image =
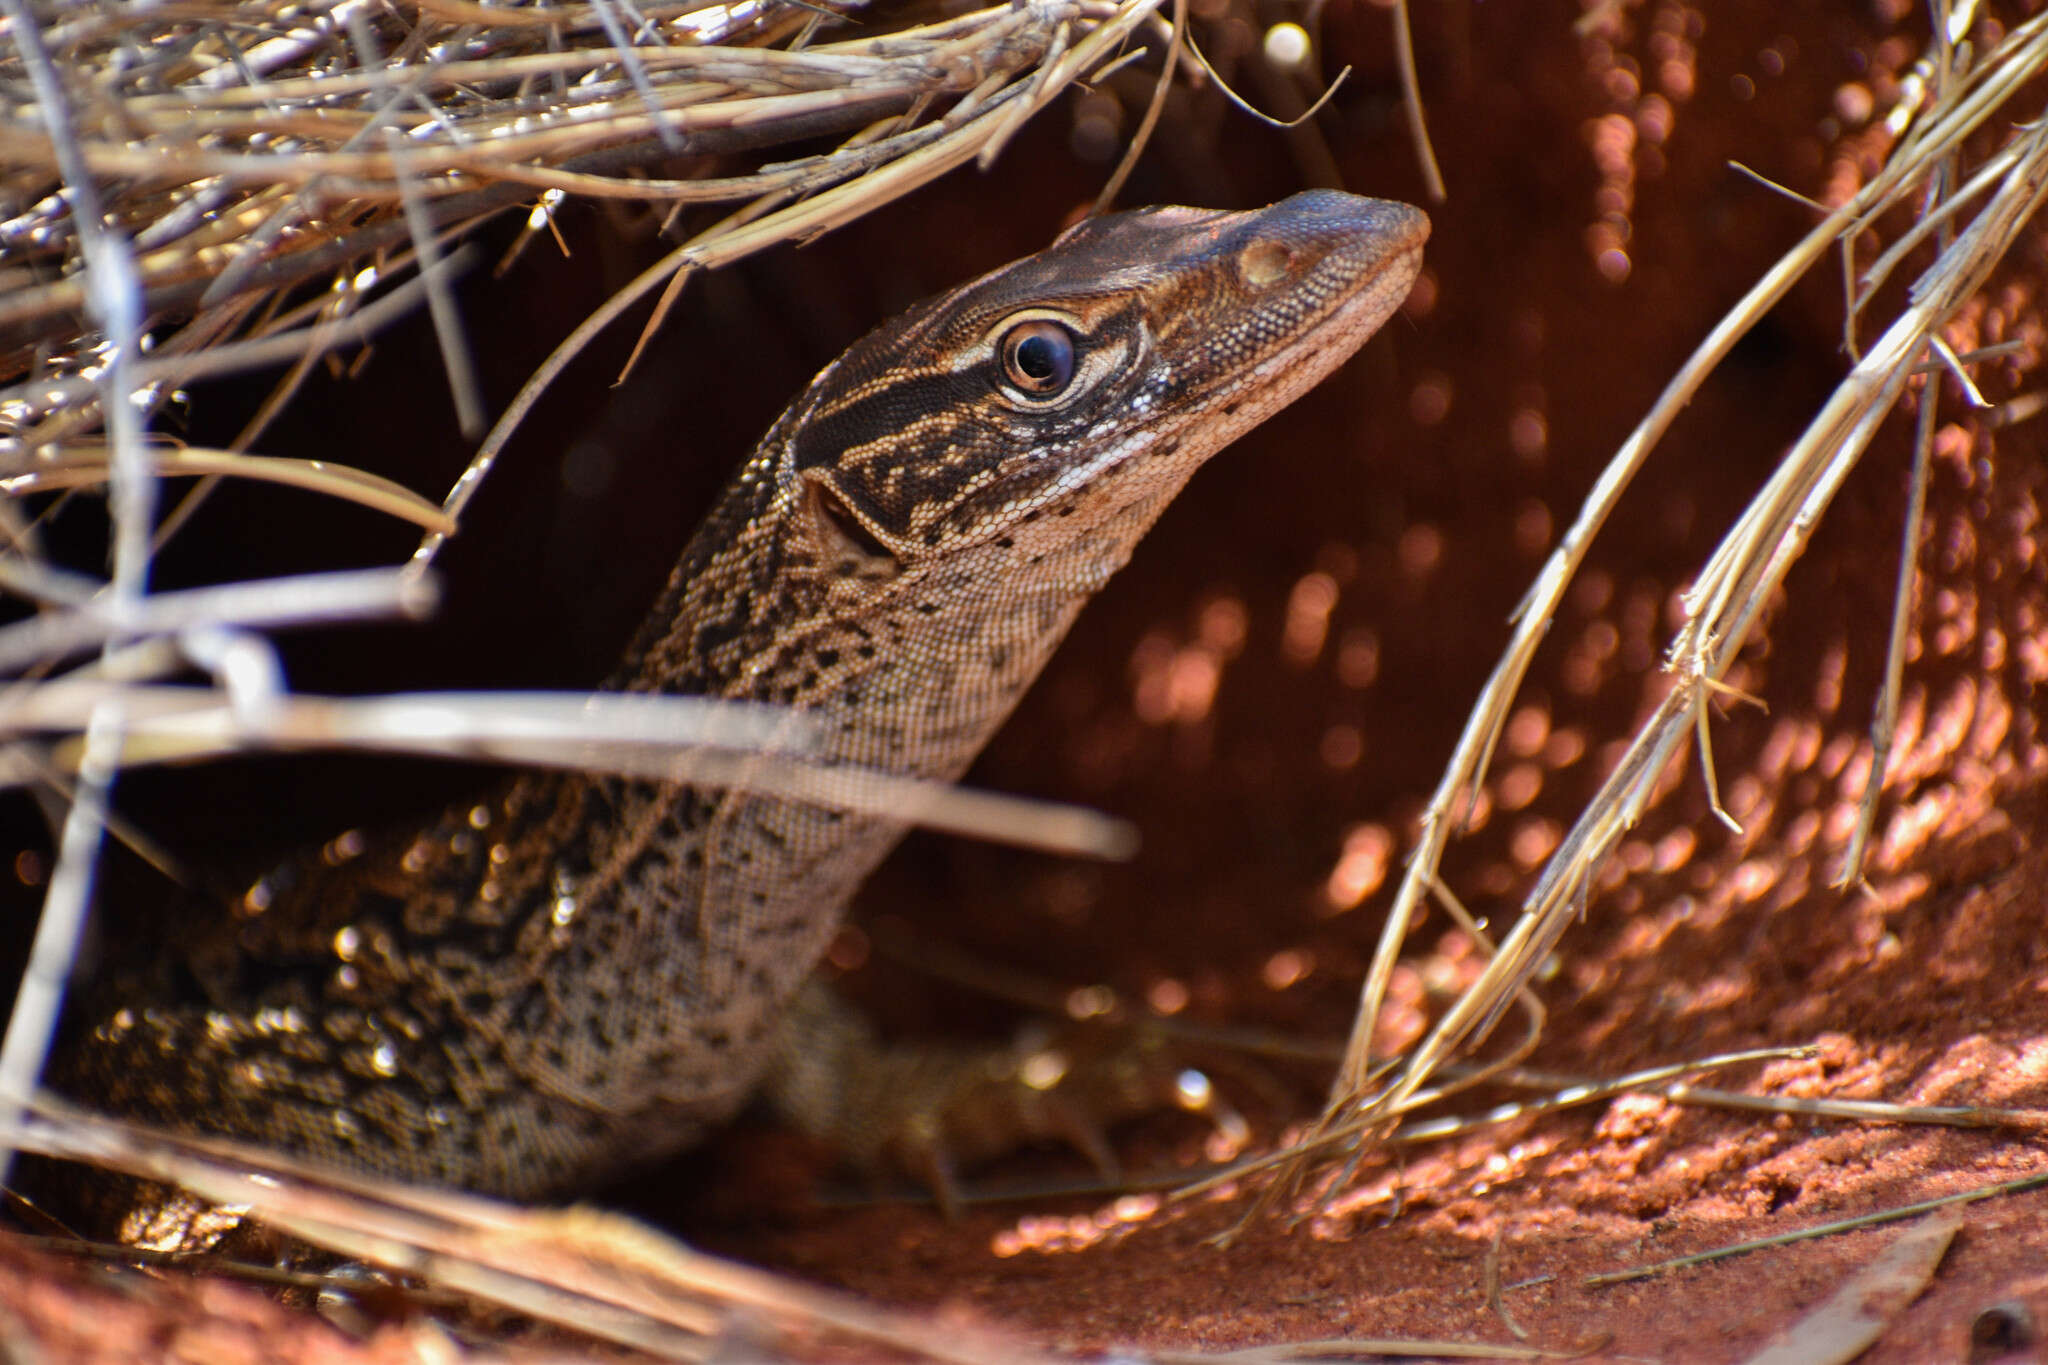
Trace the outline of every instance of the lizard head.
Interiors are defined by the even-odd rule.
[[[1158,207],[1086,220],[1037,254],[924,303],[855,344],[792,408],[785,474],[801,480],[826,553],[870,581],[979,545],[1028,537],[1043,551],[1053,542],[1103,534],[1125,503],[1160,508],[1207,456],[1299,395],[1355,351],[1405,297],[1418,270],[1429,221],[1406,205],[1319,190],[1249,213]]]

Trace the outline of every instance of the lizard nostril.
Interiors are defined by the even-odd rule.
[[[1239,270],[1246,283],[1254,287],[1263,287],[1271,284],[1287,275],[1293,265],[1294,253],[1289,247],[1277,242],[1265,241],[1249,246],[1239,257]]]

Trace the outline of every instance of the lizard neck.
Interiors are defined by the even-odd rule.
[[[786,505],[809,496],[779,425],[722,497],[676,568],[642,631],[608,685],[618,690],[708,695],[796,707],[814,723],[821,759],[943,781],[958,777],[1012,710],[1090,596],[1128,559],[1139,540],[1199,461],[1191,460],[1169,481],[1152,481],[1111,516],[1096,517],[1095,534],[1080,540],[1053,529],[1076,508],[1049,506],[1044,535],[1027,526],[957,562],[897,568],[889,595],[880,599],[822,555],[800,518],[786,514]]]

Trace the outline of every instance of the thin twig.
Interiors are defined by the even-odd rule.
[[[1161,70],[1145,112],[1118,166],[1098,194],[1090,209],[1090,215],[1102,214],[1117,197],[1148,143],[1168,98],[1179,57],[1187,21],[1187,0],[1174,0],[1171,33],[1162,62]]]
[[[1425,188],[1433,203],[1443,203],[1447,198],[1447,190],[1427,128],[1426,113],[1421,97],[1415,60],[1408,0],[1397,0],[1393,6],[1394,48],[1413,151],[1424,178]]]

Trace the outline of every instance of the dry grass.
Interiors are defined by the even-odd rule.
[[[829,11],[796,3],[630,7],[614,1],[542,12],[458,3],[112,7],[39,11],[9,2],[0,141],[0,378],[0,488],[17,499],[60,489],[107,489],[114,522],[111,582],[81,579],[40,556],[36,520],[55,504],[0,503],[3,587],[39,606],[39,617],[0,631],[0,666],[45,679],[82,646],[122,649],[115,682],[138,682],[195,660],[178,632],[272,627],[279,594],[319,603],[296,623],[423,611],[432,603],[423,577],[520,417],[573,351],[647,291],[716,265],[841,225],[974,158],[992,159],[1018,127],[1075,80],[1117,61],[1158,1],[1052,0],[919,24],[862,8],[854,39]],[[562,344],[439,504],[363,471],[249,453],[315,363],[424,302],[434,313],[457,409],[473,433],[483,426],[448,279],[474,262],[448,247],[495,213],[525,211],[531,238],[566,195],[629,198],[671,205],[736,204],[644,274]],[[412,563],[384,572],[161,601],[146,594],[149,558],[220,477],[279,481],[357,502],[419,525],[426,535]],[[270,402],[225,450],[182,448],[145,428],[182,385],[228,371],[287,364]],[[215,749],[313,741],[419,750],[421,735],[275,724],[229,702],[224,683],[182,709],[211,709]],[[538,763],[580,739],[574,728],[536,735],[531,753],[508,749],[502,724],[472,736],[458,718],[426,738],[439,747]],[[79,698],[111,694],[70,687],[71,704],[17,690],[0,714],[0,733],[87,727]],[[1050,838],[1101,853],[1129,844],[1121,826],[1059,816]],[[135,742],[163,711],[160,699],[129,725],[102,765],[167,756],[166,745]],[[850,804],[899,810],[908,794],[946,823],[948,799],[882,782]],[[837,151],[762,165],[778,145],[845,133]],[[676,761],[674,745],[639,751],[634,772]],[[164,515],[165,479],[198,479]],[[702,172],[682,179],[646,176],[649,162]],[[66,772],[90,766],[74,746],[58,753]]]
[[[39,615],[0,632],[0,665],[22,680],[0,703],[11,780],[50,783],[71,801],[30,989],[31,1023],[9,1031],[0,1096],[25,1096],[51,1006],[33,987],[58,978],[99,845],[107,784],[123,764],[312,742],[459,752],[678,775],[674,748],[646,748],[642,718],[618,715],[604,734],[560,722],[561,699],[451,704],[422,721],[414,697],[348,705],[281,692],[257,629],[428,609],[425,572],[532,395],[524,395],[441,504],[364,475],[250,454],[311,366],[421,303],[446,307],[448,278],[474,263],[450,247],[491,214],[525,211],[534,236],[564,195],[735,206],[622,292],[535,379],[636,299],[773,244],[824,232],[972,159],[994,156],[1024,120],[1075,79],[1113,63],[1157,1],[1055,0],[874,33],[894,20],[871,12],[854,40],[809,5],[574,6],[521,12],[451,0],[373,8],[365,3],[44,10],[0,0],[10,50],[0,67],[0,463],[0,490],[22,496],[104,486],[111,491],[114,572],[100,582],[41,559],[33,514],[0,502],[0,587],[37,604]],[[1360,999],[1357,1022],[1323,1122],[1302,1145],[1260,1161],[1304,1181],[1391,1137],[1414,1138],[1415,1111],[1507,1071],[1529,1051],[1543,1022],[1528,983],[1586,903],[1599,869],[1692,743],[1711,791],[1711,706],[1843,480],[1919,373],[1968,374],[1941,332],[2004,258],[2048,191],[2048,123],[2019,103],[2048,64],[2048,17],[2020,26],[1982,55],[1959,44],[1974,7],[1961,5],[1936,34],[1882,170],[1819,221],[1702,343],[1618,452],[1536,580],[1433,797]],[[1368,1049],[1407,930],[1433,901],[1487,943],[1438,874],[1444,850],[1483,779],[1532,658],[1590,545],[1674,418],[1745,333],[1808,272],[1906,214],[1915,221],[1853,278],[1849,314],[1858,327],[1909,250],[1930,244],[1936,253],[1872,343],[1848,337],[1855,364],[1698,572],[1666,661],[1675,684],[1550,859],[1477,981],[1410,1051],[1389,1060]],[[426,533],[414,562],[387,570],[194,594],[148,594],[149,555],[184,516],[156,505],[165,478],[260,477],[300,482],[413,521]],[[177,1178],[291,1224],[290,1200],[234,1185],[256,1158],[228,1163],[57,1112],[11,1116],[24,1144]],[[149,414],[200,376],[282,360],[290,366],[266,412],[223,451],[175,450],[142,435]],[[716,717],[694,762],[768,772],[746,745],[791,739],[784,721]],[[661,1350],[716,1337],[721,1317],[692,1299],[632,1341]],[[974,1358],[904,1322],[839,1322],[945,1358]],[[1450,1069],[1481,1047],[1517,999],[1527,1026],[1490,1066]],[[1874,776],[1883,773],[1904,631],[1895,621],[1889,679],[1874,726]],[[470,407],[458,319],[440,315],[457,406]],[[830,133],[844,138],[832,153],[766,165],[774,147]],[[650,179],[630,169],[657,156],[707,173]],[[1931,382],[1918,419],[1922,479],[1936,411]],[[170,688],[160,678],[196,664],[210,684]],[[1100,844],[1115,832],[1087,826],[1050,840]],[[907,793],[892,788],[869,799],[899,811]],[[1970,159],[2000,128],[2013,130],[1991,155]],[[302,1231],[350,1239],[309,1216]],[[471,1200],[464,1217],[501,1216]]]
[[[1132,40],[1160,0],[1038,0],[938,18],[912,5],[823,7],[799,0],[512,7],[443,0],[58,5],[0,0],[0,493],[0,587],[33,609],[0,633],[0,775],[43,792],[66,811],[32,958],[0,1056],[0,1128],[27,1140],[26,1108],[55,1021],[108,824],[107,791],[120,768],[267,748],[319,746],[434,753],[743,785],[978,833],[1103,854],[1129,847],[1127,829],[1095,815],[804,763],[804,727],[789,716],[682,699],[530,695],[328,698],[290,693],[264,632],[289,626],[427,613],[436,600],[430,568],[511,430],[567,356],[638,297],[667,285],[657,323],[690,273],[831,230],[971,160],[991,161],[1025,121],[1072,85],[1142,53]],[[424,305],[433,316],[457,414],[473,436],[485,423],[450,282],[478,261],[461,239],[499,213],[526,214],[525,247],[568,196],[658,203],[681,245],[569,338],[492,433],[463,477],[438,501],[358,470],[253,453],[315,364],[337,361],[393,319]],[[153,594],[151,559],[222,477],[279,481],[356,502],[420,527],[421,549],[403,566]],[[284,367],[256,417],[223,449],[192,449],[150,430],[185,385],[222,373]],[[83,491],[107,495],[111,573],[83,574],[44,555],[40,521]],[[836,149],[777,162],[777,149],[825,137]]]
[[[531,1210],[452,1191],[428,1190],[343,1174],[249,1146],[148,1130],[40,1100],[24,1108],[9,1127],[25,1149],[180,1185],[213,1203],[256,1210],[268,1225],[330,1250],[660,1359],[897,1359],[967,1365],[1053,1365],[1053,1358],[998,1331],[927,1320],[698,1252],[631,1219],[585,1208]]]
[[[1974,23],[1975,4],[1945,5],[1936,33],[1888,126],[1897,138],[1881,170],[1836,208],[1813,207],[1820,220],[1730,311],[1669,382],[1657,402],[1614,456],[1517,609],[1514,635],[1484,689],[1431,801],[1364,986],[1344,1059],[1322,1119],[1305,1140],[1250,1167],[1280,1167],[1286,1178],[1271,1190],[1298,1189],[1316,1173],[1348,1170],[1363,1152],[1401,1131],[1402,1118],[1511,1069],[1534,1048],[1544,1016],[1529,983],[1584,909],[1602,865],[1645,810],[1675,759],[1695,751],[1716,815],[1732,827],[1716,795],[1710,727],[1714,702],[1747,700],[1724,682],[1845,479],[1916,374],[1954,375],[1968,398],[1982,406],[1966,371],[1977,357],[1955,355],[1942,332],[2004,259],[2048,193],[2048,124],[2041,120],[2039,75],[2048,68],[2048,18],[2036,17],[1978,56],[1961,40]],[[1675,683],[1547,861],[1497,943],[1474,922],[1439,875],[1443,852],[1483,780],[1528,668],[1594,538],[1675,417],[1740,339],[1806,274],[1839,250],[1849,286],[1845,348],[1856,361],[1703,565],[1684,599],[1687,618],[1668,647],[1665,666]],[[1396,1058],[1374,1057],[1370,1049],[1395,963],[1430,900],[1490,951],[1488,966],[1415,1046]],[[1874,720],[1872,776],[1839,885],[1856,883],[1891,739],[1938,385],[1922,389],[1915,477],[1885,685]],[[1913,247],[1930,244],[1937,250],[1875,342],[1858,339],[1885,284]],[[1496,1061],[1446,1076],[1448,1064],[1481,1048],[1516,1001],[1527,1023]],[[1914,221],[1859,273],[1852,263],[1886,216],[1905,213]],[[1996,152],[1973,161],[1987,134],[2007,129]]]

